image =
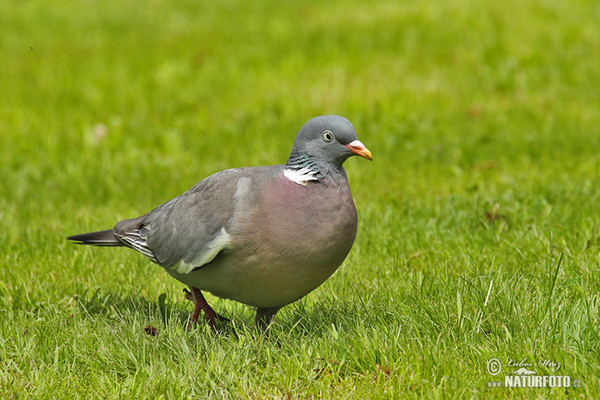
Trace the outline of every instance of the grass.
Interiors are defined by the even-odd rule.
[[[487,398],[599,397],[600,389],[600,82],[600,9],[593,1],[464,2],[333,1],[318,5],[301,2],[188,1],[52,2],[33,0],[0,4],[0,53],[2,60],[0,112],[0,398]],[[330,113],[345,115],[355,124],[360,138],[372,151],[376,161],[349,160],[347,169],[359,213],[359,233],[352,252],[340,270],[319,289],[279,313],[267,337],[253,329],[251,308],[208,296],[214,307],[233,321],[216,336],[204,325],[185,330],[192,304],[184,300],[181,285],[143,257],[125,249],[91,249],[67,244],[65,235],[110,227],[119,219],[136,216],[173,197],[211,173],[229,167],[284,163],[298,128],[312,116]],[[546,375],[568,375],[582,386],[567,388],[489,388],[487,383],[515,370],[508,362],[549,360],[561,364],[557,372],[537,364],[529,368]],[[503,364],[502,375],[488,375],[487,361],[496,358]],[[156,327],[158,336],[145,334],[147,324]]]

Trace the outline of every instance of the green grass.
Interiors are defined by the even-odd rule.
[[[300,2],[119,1],[3,1],[0,14],[0,398],[126,398],[493,398],[598,397],[600,390],[600,10],[595,1],[383,1],[379,2],[335,1],[319,5]],[[251,308],[209,296],[210,303],[233,322],[216,336],[204,325],[185,330],[192,304],[183,299],[182,285],[139,255],[126,249],[93,249],[67,244],[66,235],[110,227],[120,219],[137,216],[179,194],[210,173],[230,167],[284,163],[296,132],[312,116],[333,113],[349,117],[376,161],[349,160],[347,169],[359,213],[359,233],[353,250],[341,269],[319,289],[280,312],[266,337],[253,328]],[[579,389],[489,389],[487,383],[517,369],[506,366],[508,359],[562,363],[556,374],[582,380]],[[502,375],[488,375],[485,363],[494,357],[504,363]],[[146,325],[157,327],[157,337],[145,334]],[[534,366],[540,374],[553,374],[549,368]]]

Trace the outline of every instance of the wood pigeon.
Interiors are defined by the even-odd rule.
[[[308,121],[297,134],[287,164],[281,165],[227,169],[209,176],[181,195],[159,206],[143,216],[118,222],[113,229],[71,236],[67,238],[79,244],[102,246],[124,246],[134,249],[162,267],[173,277],[188,286],[191,291],[184,290],[187,298],[195,302],[191,322],[195,323],[202,308],[213,330],[215,319],[224,319],[209,306],[201,292],[208,291],[217,296],[257,307],[256,324],[265,328],[280,308],[301,298],[323,283],[342,263],[353,245],[357,230],[357,214],[343,165],[344,161],[355,154],[372,161],[372,154],[358,139],[353,125],[344,117],[331,115],[316,117]]]

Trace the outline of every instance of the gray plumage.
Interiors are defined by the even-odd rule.
[[[353,126],[347,119],[337,116],[324,116],[311,119],[302,128],[297,136],[287,163],[283,165],[229,169],[209,176],[186,192],[140,217],[121,221],[113,229],[68,237],[77,243],[104,246],[126,246],[138,251],[165,269],[169,274],[191,288],[188,297],[196,303],[192,323],[197,317],[200,308],[204,309],[212,326],[217,315],[204,300],[200,290],[257,307],[257,323],[266,325],[279,308],[299,299],[317,287],[337,269],[349,252],[356,236],[357,216],[343,164],[348,157],[356,154],[371,160],[371,154],[357,139]]]

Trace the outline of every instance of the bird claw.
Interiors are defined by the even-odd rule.
[[[216,317],[219,321],[227,322],[231,322],[231,320],[222,316],[222,315],[217,314]]]

